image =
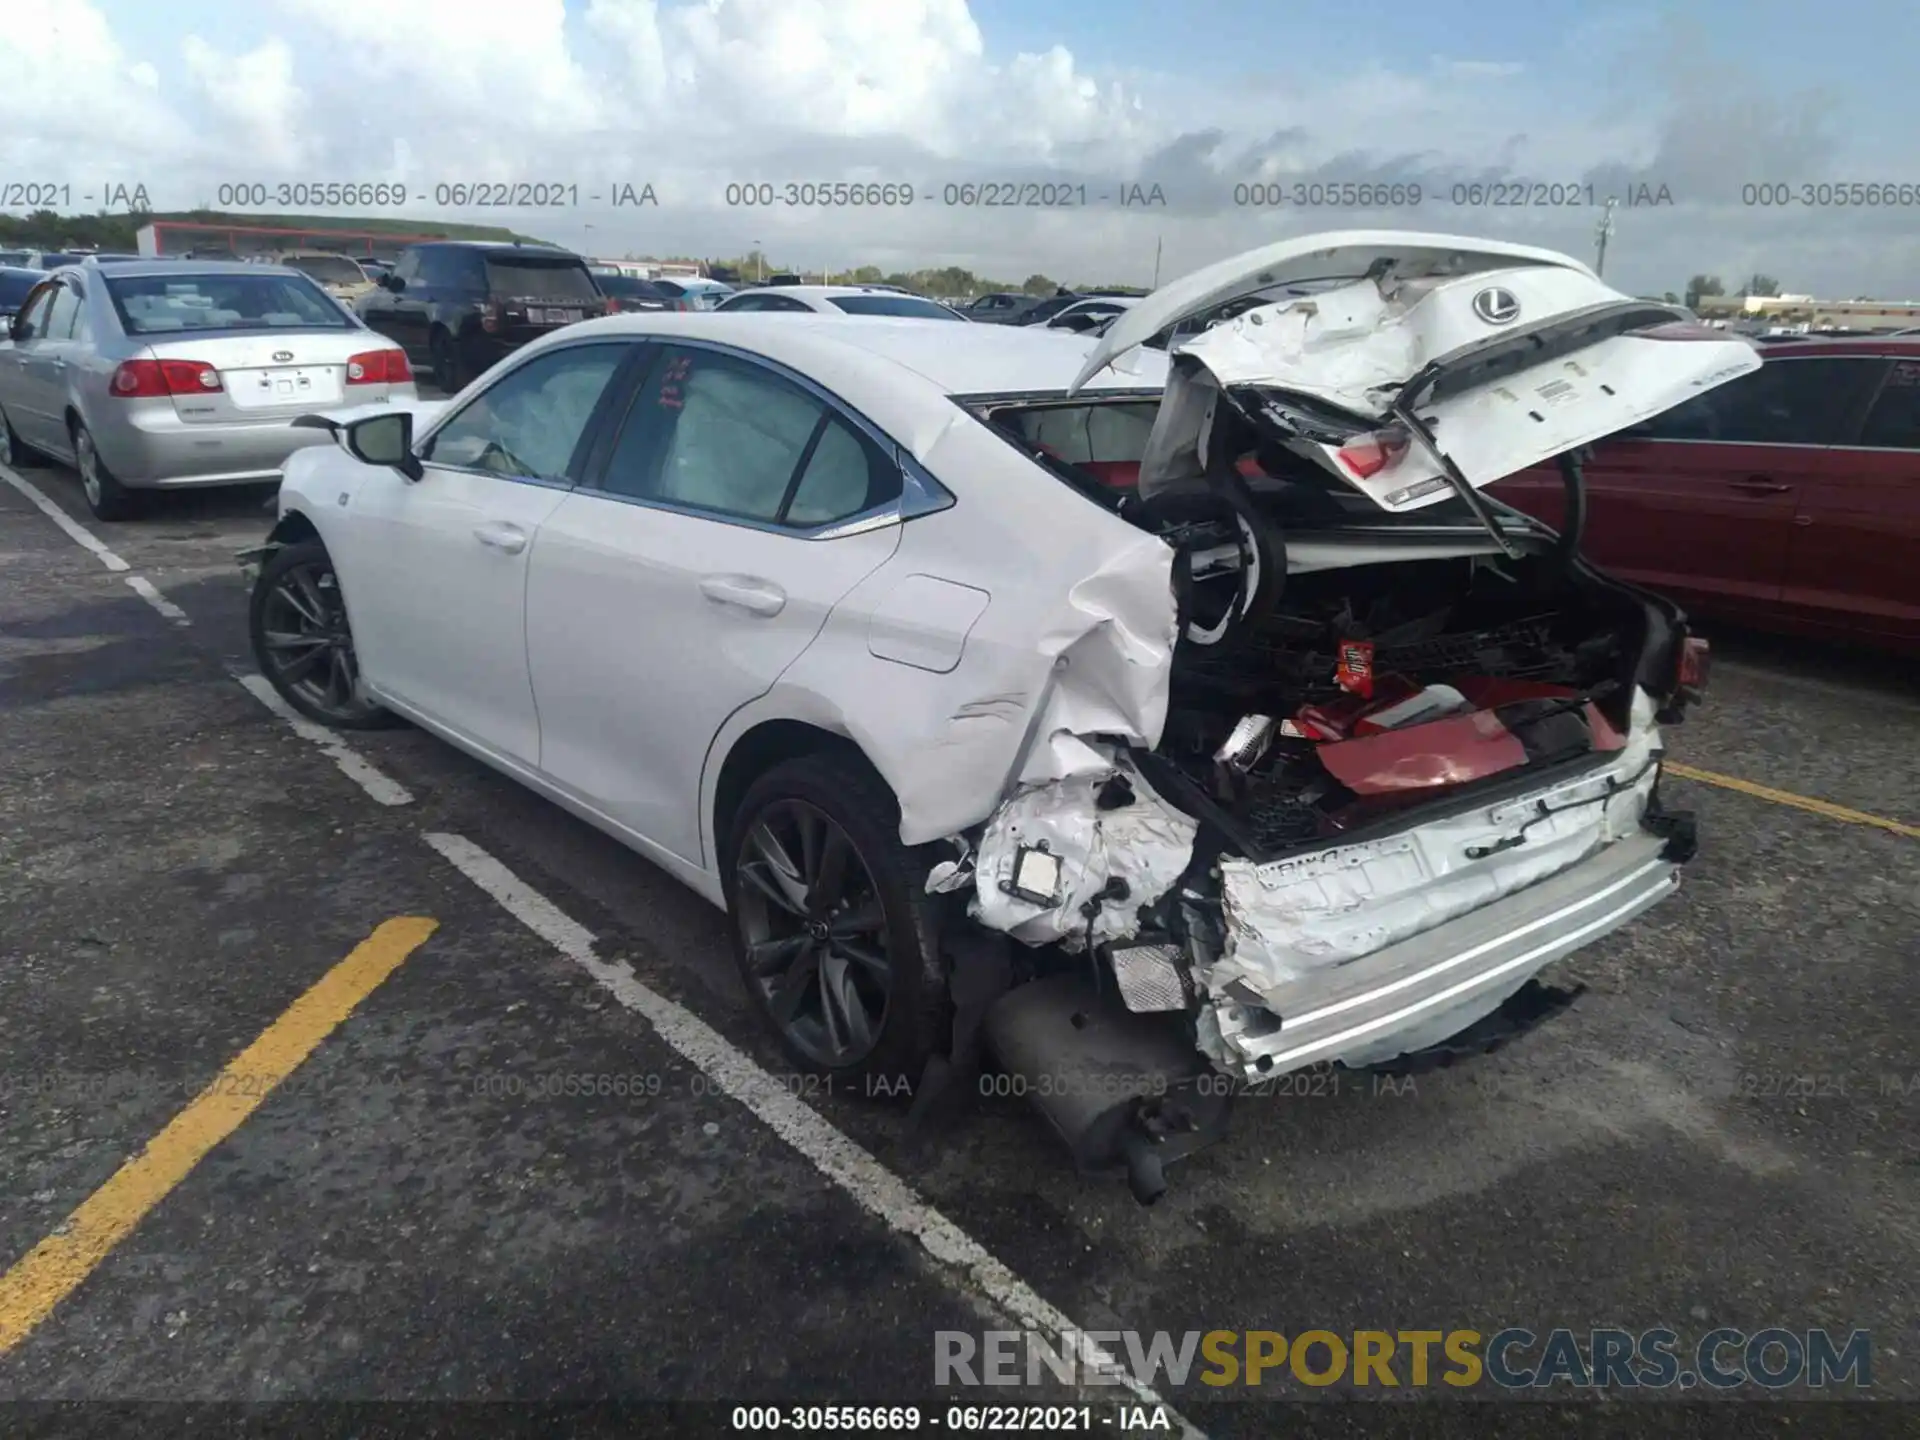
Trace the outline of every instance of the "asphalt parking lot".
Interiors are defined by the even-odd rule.
[[[1671,735],[1670,800],[1698,811],[1703,845],[1678,898],[1566,964],[1588,990],[1570,1013],[1496,1056],[1388,1088],[1359,1082],[1242,1100],[1229,1139],[1180,1168],[1163,1203],[1141,1210],[1120,1183],[1083,1182],[1019,1100],[980,1099],[930,1146],[904,1146],[900,1107],[792,1082],[746,1010],[717,912],[597,832],[412,728],[354,737],[343,761],[246,689],[245,587],[231,557],[266,528],[260,491],[176,496],[125,524],[93,522],[68,471],[44,467],[18,476],[126,568],[112,568],[2,476],[0,480],[0,1400],[637,1399],[942,1405],[1032,1396],[935,1389],[932,1334],[1059,1318],[1093,1331],[1628,1328],[1871,1331],[1874,1395],[1920,1401],[1920,675],[1900,662],[1720,635],[1710,702]],[[1275,1434],[1257,1393],[1187,1385],[1158,1395],[1209,1436]],[[271,1094],[248,1085],[263,1040],[299,1067]],[[121,1165],[163,1132],[187,1161],[128,1174]],[[749,1061],[775,1076],[772,1095],[737,1099]],[[331,1014],[295,1006],[321,984]]]

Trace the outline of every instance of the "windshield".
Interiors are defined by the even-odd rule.
[[[353,329],[353,324],[339,304],[310,281],[300,276],[168,273],[163,275],[108,277],[103,283],[127,334],[138,335],[219,329]]]
[[[355,284],[364,283],[367,277],[355,262],[344,256],[299,256],[287,258],[283,263],[323,283],[340,283]]]
[[[914,297],[885,294],[829,297],[833,305],[849,314],[875,316],[893,316],[958,321],[964,323],[964,318],[936,303]]]
[[[0,250],[0,266],[26,266],[30,256],[30,252],[22,250]]]
[[[526,257],[490,256],[486,260],[490,293],[505,298],[533,298],[589,302],[602,297],[585,265],[576,260],[546,261]]]

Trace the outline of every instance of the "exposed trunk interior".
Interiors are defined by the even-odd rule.
[[[1168,800],[1214,826],[1233,850],[1260,861],[1411,818],[1414,812],[1595,763],[1624,744],[1634,686],[1656,669],[1668,637],[1667,616],[1648,598],[1595,573],[1549,531],[1504,514],[1501,530],[1521,556],[1510,559],[1476,517],[1457,501],[1404,516],[1384,512],[1291,452],[1244,435],[1223,475],[1144,501],[1130,486],[1153,407],[1136,400],[1047,402],[1035,399],[982,404],[981,416],[1096,503],[1166,539],[1176,550],[1175,581],[1183,632],[1175,653],[1168,721],[1154,754],[1140,756],[1143,771]]]

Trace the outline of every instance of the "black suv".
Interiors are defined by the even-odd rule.
[[[582,256],[552,247],[519,243],[443,241],[411,245],[402,251],[393,270],[356,303],[357,313],[368,326],[402,345],[415,368],[430,371],[433,385],[451,395],[512,351],[560,326],[617,311],[618,306],[600,289]]]

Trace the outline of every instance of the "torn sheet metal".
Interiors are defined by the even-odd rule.
[[[1578,269],[1533,265],[1446,279],[1368,279],[1250,310],[1182,342],[1139,472],[1142,495],[1203,472],[1211,424],[1227,390],[1271,436],[1391,512],[1413,510],[1444,501],[1454,493],[1435,454],[1404,436],[1383,466],[1370,456],[1360,469],[1341,458],[1345,439],[1303,438],[1244,397],[1251,392],[1313,402],[1387,428],[1399,393],[1417,374],[1445,371],[1449,388],[1419,399],[1417,412],[1475,489],[1639,423],[1759,367],[1759,350],[1742,337],[1689,324],[1679,308],[1638,302]],[[1484,357],[1510,345],[1516,358],[1491,365]]]
[[[1132,937],[1139,930],[1138,910],[1167,894],[1190,863],[1197,822],[1161,799],[1131,766],[1107,753],[1105,773],[1074,775],[1022,790],[992,815],[983,834],[975,864],[976,894],[969,913],[980,923],[1032,946],[1060,942],[1070,949]],[[1043,851],[1058,863],[1053,903],[1041,903],[1014,892],[1031,889],[1019,860],[1028,851]],[[1100,809],[1103,790],[1111,800],[1132,794],[1127,803]]]
[[[1039,636],[1038,651],[1053,662],[1051,681],[1034,715],[1031,739],[1016,776],[1020,783],[1032,784],[1070,776],[1088,776],[1112,771],[1111,760],[1080,737],[1106,736],[1149,748],[1159,741],[1169,702],[1172,654],[1178,633],[1171,578],[1173,550],[1157,537],[1141,534],[1141,542],[1115,554],[1106,566],[1072,586],[1058,620]]]
[[[1326,232],[1294,237],[1233,255],[1171,281],[1119,315],[1099,338],[1067,393],[1076,393],[1114,360],[1172,325],[1209,316],[1226,304],[1251,296],[1273,296],[1381,273],[1404,281],[1433,276],[1458,276],[1531,265],[1565,269],[1591,276],[1593,271],[1577,259],[1556,251],[1480,237],[1391,229]]]
[[[1651,761],[1660,741],[1650,696],[1636,690],[1629,741],[1603,769],[1479,809],[1431,821],[1379,839],[1260,864],[1240,858],[1221,861],[1222,897],[1228,935],[1225,953],[1203,972],[1209,994],[1219,1000],[1233,987],[1237,1004],[1255,995],[1281,1015],[1288,1010],[1286,986],[1317,970],[1342,965],[1481,907],[1568,868],[1608,844],[1638,831],[1659,770]],[[1540,819],[1542,805],[1555,813]]]

